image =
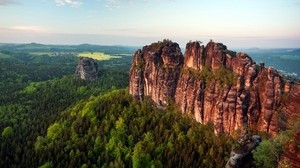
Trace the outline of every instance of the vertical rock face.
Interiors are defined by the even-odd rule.
[[[205,46],[201,46],[199,42],[194,42],[196,43],[188,43],[186,46],[185,57],[184,62],[185,60],[185,65],[186,67],[193,68],[197,70],[203,70],[205,64],[204,47]]]
[[[178,44],[170,41],[165,41],[158,43],[154,43],[149,46],[146,46],[141,50],[136,51],[133,58],[133,62],[130,71],[130,93],[135,97],[141,100],[146,96],[149,96],[156,104],[160,105],[164,105],[168,104],[168,100],[174,96],[175,94],[177,84],[183,62],[183,56],[181,52]]]
[[[183,58],[178,44],[168,41],[158,43],[154,43],[149,46],[145,46],[142,50],[138,50],[134,55],[132,66],[130,72],[130,93],[141,100],[147,95],[158,105],[167,105],[169,98],[173,99],[182,113],[188,113],[194,116],[197,121],[204,124],[213,123],[216,133],[234,134],[249,129],[257,131],[264,131],[272,135],[277,133],[281,129],[286,129],[290,117],[300,117],[300,113],[297,107],[300,105],[300,85],[284,80],[280,73],[272,68],[266,68],[262,65],[258,65],[245,53],[236,53],[227,49],[227,47],[221,43],[209,42],[205,47],[198,42],[191,42],[186,45],[186,50]]]
[[[88,80],[91,81],[97,79],[98,73],[98,66],[96,62],[91,58],[84,57],[80,57],[80,58],[77,65],[75,73],[75,76],[80,78],[84,80]]]

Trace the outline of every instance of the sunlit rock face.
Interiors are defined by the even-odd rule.
[[[174,101],[182,113],[186,113],[192,115],[200,123],[214,123],[214,129],[216,134],[223,133],[230,135],[243,132],[248,129],[258,131],[264,131],[274,136],[278,131],[287,127],[290,118],[300,118],[300,113],[299,109],[300,101],[300,84],[285,80],[281,74],[272,68],[266,68],[261,65],[257,65],[246,53],[238,53],[228,50],[226,46],[221,43],[210,42],[205,46],[198,42],[189,42],[186,46],[184,57],[177,43],[169,41],[164,42],[154,43],[135,52],[130,72],[130,93],[135,97],[141,100],[146,96],[150,97],[158,106],[168,105],[170,100]]]
[[[97,79],[98,75],[98,66],[94,59],[85,57],[80,57],[80,58],[77,65],[75,73],[75,76],[81,78],[81,79],[91,81]]]
[[[130,71],[130,92],[133,96],[142,100],[145,96],[149,96],[156,104],[161,105],[167,105],[170,98],[174,97],[179,76],[180,76],[181,68],[183,64],[183,56],[181,52],[178,44],[170,41],[166,41],[164,42],[151,44],[150,46],[146,46],[141,50],[136,51],[133,57],[132,65]]]

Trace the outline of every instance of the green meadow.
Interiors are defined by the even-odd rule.
[[[109,60],[115,58],[121,58],[121,56],[111,55],[100,52],[81,52],[83,53],[79,53],[78,56],[83,57],[87,57],[92,58],[96,60]]]

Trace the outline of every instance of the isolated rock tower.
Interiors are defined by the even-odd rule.
[[[75,73],[75,77],[78,77],[84,80],[92,81],[96,79],[97,79],[98,75],[98,64],[93,60],[95,59],[84,57],[80,57],[80,58],[77,65]]]

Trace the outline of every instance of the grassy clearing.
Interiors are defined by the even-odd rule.
[[[121,58],[121,56],[116,56],[107,54],[100,52],[81,52],[83,53],[79,53],[78,56],[83,57],[87,57],[92,58],[96,60],[108,60],[114,58]]]

